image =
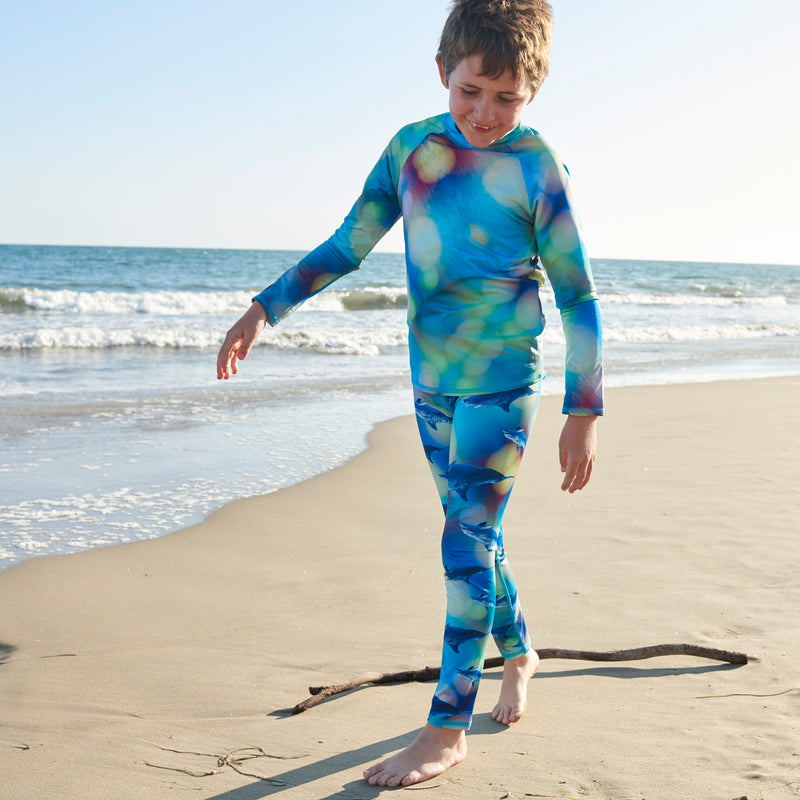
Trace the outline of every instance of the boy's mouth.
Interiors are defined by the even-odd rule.
[[[481,125],[473,121],[468,119],[469,125],[474,129],[483,132],[488,132],[494,129],[495,125],[489,126]]]

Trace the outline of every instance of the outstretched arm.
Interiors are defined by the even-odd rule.
[[[253,302],[249,309],[244,314],[229,330],[219,351],[217,361],[217,379],[227,379],[238,372],[238,361],[244,359],[267,323],[267,317],[264,307],[258,302]]]
[[[559,456],[561,471],[565,473],[561,489],[571,493],[583,489],[590,479],[596,455],[596,424],[598,417],[594,415],[568,415],[559,440]]]

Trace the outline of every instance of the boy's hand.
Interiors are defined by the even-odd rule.
[[[265,327],[267,318],[264,308],[257,302],[253,302],[250,308],[233,326],[227,333],[224,341],[219,351],[217,361],[217,379],[227,379],[238,372],[238,361],[246,357],[254,343]]]
[[[559,455],[561,470],[565,475],[560,489],[572,493],[583,488],[588,482],[591,476],[596,454],[596,428],[597,416],[593,415],[585,416],[577,416],[569,415],[565,423],[559,441]]]

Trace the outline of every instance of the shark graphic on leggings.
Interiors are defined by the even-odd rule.
[[[429,461],[445,514],[442,549],[447,597],[447,612],[440,677],[428,719],[433,726],[448,728],[469,727],[487,644],[492,637],[505,658],[519,657],[530,649],[530,639],[518,601],[516,587],[503,547],[502,517],[540,397],[536,385],[509,397],[468,402],[471,398],[435,395],[416,390],[415,404],[418,425],[425,453],[448,454],[448,469]],[[514,430],[514,442],[506,435]]]

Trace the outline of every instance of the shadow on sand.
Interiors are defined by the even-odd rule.
[[[283,791],[349,770],[367,766],[410,744],[420,730],[416,729],[404,734],[347,751],[269,777],[275,784],[261,781],[215,795],[206,800],[256,800],[278,794]],[[546,678],[575,677],[588,675],[619,679],[653,678],[684,674],[691,675],[734,669],[742,665],[713,664],[693,667],[661,668],[601,667],[561,671],[555,670],[545,672],[540,669],[536,679]],[[320,800],[374,800],[384,791],[395,791],[386,787],[373,787],[360,778],[342,785],[338,790]],[[477,715],[473,718],[472,732],[480,735],[499,733],[508,729],[493,720],[489,713]],[[483,679],[501,679],[502,673],[486,672]],[[287,711],[278,711],[270,716],[288,716]],[[338,695],[323,701],[327,703],[337,699]],[[435,780],[426,786],[434,788],[436,784]],[[362,690],[368,687],[358,687]]]
[[[14,646],[6,643],[0,642],[0,666],[4,665],[11,657],[16,650]]]

